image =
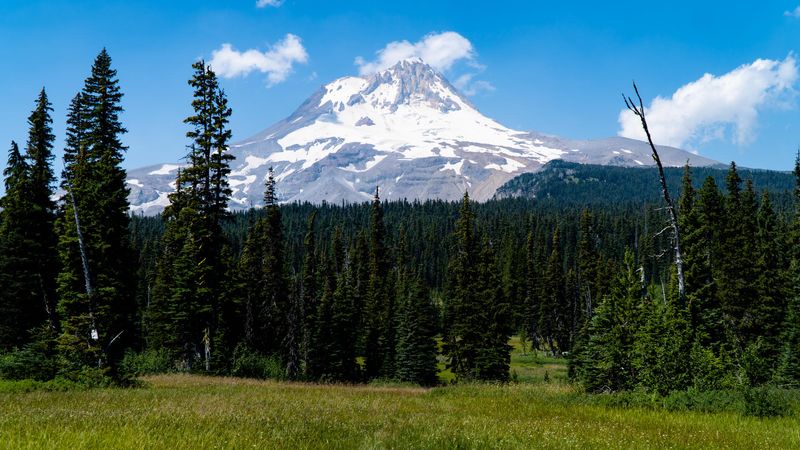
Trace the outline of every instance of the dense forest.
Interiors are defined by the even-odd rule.
[[[165,212],[157,217],[130,216],[123,159],[122,91],[106,50],[99,54],[84,85],[69,107],[58,202],[56,198],[51,105],[43,89],[29,118],[29,137],[23,149],[11,143],[0,222],[0,378],[65,379],[83,383],[128,383],[139,374],[176,371],[315,381],[358,382],[386,379],[429,385],[439,384],[438,371],[449,368],[457,381],[509,381],[510,336],[517,333],[527,346],[567,360],[571,378],[590,392],[642,390],[663,393],[689,389],[710,390],[773,384],[796,386],[800,380],[800,290],[800,158],[793,175],[738,170],[734,163],[724,172],[683,168],[678,207],[686,292],[677,289],[672,238],[658,194],[657,175],[646,169],[618,169],[637,172],[629,191],[653,190],[657,195],[602,203],[587,201],[582,195],[605,196],[590,188],[565,203],[546,198],[505,198],[474,204],[466,192],[461,202],[383,202],[377,187],[371,204],[279,204],[277,181],[270,175],[265,184],[263,209],[232,213],[229,209],[229,104],[214,72],[201,60],[193,65],[191,115],[185,119],[188,154]]]
[[[659,178],[655,167],[634,167],[608,166],[574,163],[561,160],[553,160],[544,165],[540,171],[519,175],[498,188],[494,198],[505,198],[522,197],[555,202],[560,205],[580,205],[600,208],[620,203],[658,203],[663,201],[658,183],[652,181]],[[757,189],[769,191],[773,203],[785,209],[792,208],[795,179],[793,173],[768,170],[737,168],[741,178],[752,180]],[[728,167],[692,167],[693,187],[698,190],[706,178],[713,177],[718,186],[725,185]],[[683,167],[665,167],[664,169],[669,191],[678,195],[682,192]]]

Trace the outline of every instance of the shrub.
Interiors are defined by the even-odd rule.
[[[267,379],[285,379],[285,370],[279,358],[274,356],[265,356],[258,353],[243,344],[238,344],[234,350],[233,358],[232,375],[241,377]]]
[[[4,354],[0,355],[0,378],[10,380],[19,380],[28,379],[42,381],[51,379],[55,376],[56,368],[54,359],[49,354],[46,342],[34,342],[20,349]]]
[[[785,416],[791,414],[791,406],[788,392],[784,390],[772,387],[754,387],[743,389],[743,400],[744,398],[742,413],[747,416],[760,417],[770,417]]]
[[[132,376],[137,376],[176,372],[176,367],[168,352],[164,349],[149,350],[139,353],[128,351],[125,355],[120,365],[120,372]]]
[[[694,388],[690,388],[686,390],[673,392],[663,398],[662,404],[665,409],[672,411],[689,411],[706,412],[710,413],[715,412],[735,412],[741,410],[742,400],[740,393],[734,390],[725,390],[705,391]]]

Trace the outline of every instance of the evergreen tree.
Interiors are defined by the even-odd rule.
[[[612,286],[611,291],[599,304],[591,323],[589,341],[583,354],[584,358],[583,383],[587,390],[592,392],[615,391],[630,389],[635,385],[637,378],[634,363],[634,336],[639,332],[640,318],[639,306],[641,301],[642,286],[634,265],[633,252],[627,251],[625,257],[625,265]]]
[[[53,157],[53,148],[55,137],[52,131],[51,105],[43,88],[37,99],[35,109],[28,118],[29,134],[25,155],[30,164],[30,190],[27,194],[30,219],[26,232],[29,236],[27,256],[33,263],[31,274],[39,287],[32,292],[37,292],[36,301],[30,299],[31,303],[39,304],[40,317],[44,314],[51,330],[57,331],[57,319],[55,313],[56,294],[55,289],[55,281],[58,271],[58,258],[56,250],[57,240],[54,227],[56,206],[53,200],[53,184],[55,180],[52,165]]]
[[[782,332],[782,346],[775,378],[781,383],[793,387],[800,386],[800,151],[798,151],[795,161],[794,172],[795,179],[794,200],[795,211],[792,219],[789,239],[791,251],[790,258],[791,259],[788,276],[791,282],[791,288],[787,291],[788,299],[787,312]]]
[[[477,277],[478,247],[475,240],[474,218],[468,194],[464,194],[454,234],[455,246],[449,269],[450,280],[445,315],[444,354],[450,359],[447,366],[456,375],[457,379],[470,379],[476,377],[475,368],[479,350],[482,344],[482,328],[486,326],[485,314],[480,300],[477,296]]]
[[[437,381],[437,351],[435,337],[435,330],[436,310],[420,277],[416,275],[407,282],[408,287],[403,298],[398,301],[399,307],[397,354],[397,378],[403,381],[411,382],[426,386],[434,385]]]
[[[526,243],[526,257],[525,261],[526,273],[526,311],[523,331],[531,341],[531,348],[535,349],[539,349],[539,319],[540,315],[539,296],[540,291],[539,280],[539,268],[537,258],[537,251],[535,241],[534,231],[531,228],[528,232]]]
[[[398,307],[397,344],[397,376],[398,380],[431,386],[437,382],[437,351],[435,338],[436,330],[436,310],[424,285],[419,274],[413,274],[408,253],[408,246],[405,231],[401,230],[397,248],[396,285],[396,303]]]
[[[229,163],[233,156],[228,153],[228,144],[231,134],[227,127],[231,112],[224,94],[219,87],[215,73],[202,60],[193,64],[194,74],[188,83],[194,89],[192,102],[193,114],[183,121],[191,126],[185,136],[191,140],[187,157],[188,166],[178,172],[176,192],[170,195],[170,205],[165,211],[166,227],[154,293],[154,302],[173,314],[152,316],[153,330],[160,330],[149,340],[156,345],[168,347],[174,357],[181,358],[190,370],[198,360],[204,360],[206,370],[210,370],[213,359],[216,371],[222,369],[233,341],[239,333],[235,329],[224,330],[223,322],[232,327],[236,321],[231,316],[237,309],[230,299],[231,288],[226,282],[225,275],[230,273],[231,261],[228,244],[221,227],[228,215],[227,206],[231,191],[228,185]]]
[[[718,346],[723,339],[724,334],[718,290],[718,281],[714,275],[721,253],[721,234],[720,225],[724,220],[723,199],[713,178],[707,177],[698,193],[696,204],[692,206],[691,212],[683,213],[687,246],[687,296],[691,324],[700,345]]]
[[[719,259],[716,263],[717,271],[715,275],[724,321],[730,326],[736,341],[731,343],[736,347],[742,349],[754,339],[752,325],[753,319],[749,309],[751,304],[756,302],[755,282],[756,275],[754,269],[755,265],[751,259],[755,253],[755,228],[756,206],[752,189],[747,189],[743,192],[741,186],[742,181],[738,174],[736,163],[732,163],[726,180],[728,192],[725,203],[725,219],[723,223]]]
[[[370,268],[367,304],[365,318],[365,374],[368,379],[379,377],[392,378],[394,374],[395,344],[394,303],[387,288],[387,277],[388,267],[385,240],[386,229],[383,220],[383,211],[378,189],[377,189],[372,203],[369,238],[370,244]]]
[[[111,68],[111,59],[104,48],[96,58],[82,91],[71,104],[68,117],[66,158],[63,181],[67,192],[63,199],[63,209],[57,222],[59,238],[58,247],[61,266],[57,284],[59,299],[57,310],[60,317],[62,334],[58,341],[65,373],[86,366],[110,369],[111,376],[119,376],[116,369],[125,351],[136,339],[136,329],[133,318],[135,305],[135,272],[130,270],[134,260],[129,239],[128,193],[125,170],[121,166],[126,148],[119,138],[126,132],[119,119],[122,95],[115,70]]]
[[[756,282],[757,300],[750,308],[753,318],[752,330],[754,334],[762,338],[764,343],[762,350],[767,354],[776,354],[780,352],[780,336],[783,320],[787,305],[785,300],[789,297],[785,254],[781,241],[781,232],[778,218],[775,212],[768,192],[764,190],[757,216],[758,225],[757,240]],[[760,382],[766,381],[772,374],[763,374]]]
[[[4,310],[0,325],[0,348],[8,348],[29,343],[33,337],[31,332],[47,324],[50,332],[57,332],[57,323],[55,312],[55,278],[57,271],[56,237],[54,229],[55,205],[52,199],[54,178],[52,167],[54,136],[52,132],[51,105],[43,88],[37,99],[35,108],[28,119],[29,133],[25,156],[21,155],[17,144],[12,142],[5,174],[6,193],[0,203],[2,210],[0,216],[0,275],[4,288],[0,296],[0,309]]]
[[[3,288],[0,294],[0,348],[7,350],[23,345],[31,340],[30,331],[40,324],[42,317],[41,290],[33,274],[32,262],[26,256],[31,237],[27,234],[30,224],[27,194],[30,190],[30,166],[20,152],[17,143],[12,141],[7,166],[3,173],[5,177],[5,193],[0,202],[1,209],[0,214],[0,271]]]
[[[301,349],[303,357],[305,375],[309,377],[311,368],[315,365],[313,361],[317,351],[313,346],[313,334],[315,329],[318,306],[318,279],[316,237],[315,225],[317,210],[311,212],[307,219],[306,232],[303,243],[305,252],[302,273],[301,298],[303,320],[302,341]]]
[[[477,299],[482,312],[479,317],[485,320],[483,327],[478,330],[482,336],[479,341],[474,369],[476,378],[483,380],[508,381],[509,377],[510,357],[511,347],[508,342],[511,336],[512,312],[511,307],[503,291],[497,259],[492,243],[488,238],[484,236],[479,255],[477,290]]]
[[[565,278],[561,248],[560,231],[557,226],[553,234],[552,247],[543,281],[540,311],[540,319],[539,328],[553,355],[569,350],[567,321],[568,301],[565,289]]]

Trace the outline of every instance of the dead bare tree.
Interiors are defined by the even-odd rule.
[[[666,208],[669,214],[670,228],[672,229],[675,260],[678,282],[678,291],[680,298],[683,298],[685,293],[685,282],[683,266],[683,261],[680,244],[680,234],[676,210],[669,192],[662,164],[655,145],[654,145],[646,119],[645,110],[642,99],[635,82],[633,82],[633,87],[638,100],[638,105],[629,97],[622,93],[626,107],[637,116],[640,120],[652,152],[652,156],[657,166],[660,179],[663,197],[666,204]]]

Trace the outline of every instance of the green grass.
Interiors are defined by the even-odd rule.
[[[386,382],[363,386],[323,385],[175,374],[145,377],[141,388],[63,389],[61,385],[38,384],[29,382],[0,382],[0,448],[479,448],[800,448],[800,420],[797,416],[765,419],[745,417],[735,411],[712,413],[670,411],[647,402],[630,403],[628,396],[586,396],[567,383],[564,361],[539,352],[523,352],[518,339],[514,338],[511,365],[520,382],[507,385],[463,384],[427,389]],[[445,370],[439,374],[444,381],[453,376]]]
[[[734,414],[675,413],[662,410],[613,408],[580,403],[568,384],[460,385],[429,390],[406,387],[363,386],[332,386],[185,375],[166,375],[145,378],[146,388],[54,392],[0,393],[0,443],[7,448],[454,448],[650,448],[661,447],[688,448],[797,448],[800,444],[800,421],[794,418],[756,419]]]

